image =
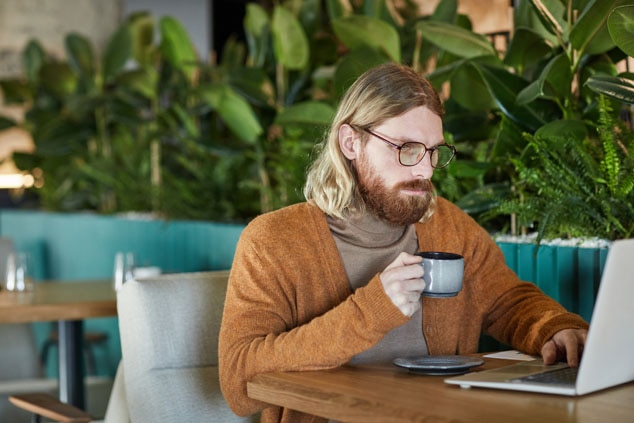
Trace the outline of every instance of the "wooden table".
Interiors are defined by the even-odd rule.
[[[280,372],[257,375],[247,385],[249,397],[272,404],[344,422],[384,423],[397,422],[485,422],[489,423],[506,422],[520,423],[548,422],[617,423],[634,421],[634,382],[629,384],[577,398],[551,395],[474,388],[466,389],[444,383],[442,376],[427,376],[411,374],[405,370],[389,365],[379,366],[344,366],[330,370],[295,372]],[[487,359],[485,365],[475,369],[491,368],[511,364],[510,360]]]
[[[59,329],[59,382],[60,400],[84,409],[85,405],[85,394],[83,360],[83,319],[116,316],[116,296],[111,280],[102,281],[38,282],[33,292],[21,293],[0,292],[0,323],[27,323],[47,321],[58,321]]]

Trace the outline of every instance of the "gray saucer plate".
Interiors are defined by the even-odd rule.
[[[424,356],[396,358],[393,362],[394,365],[407,369],[412,373],[428,375],[453,375],[462,374],[467,372],[472,368],[484,364],[483,360],[476,357],[452,355],[443,355],[439,356]]]

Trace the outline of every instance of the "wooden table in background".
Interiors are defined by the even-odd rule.
[[[247,385],[249,397],[276,405],[343,422],[383,423],[396,422],[482,422],[493,423],[576,422],[617,423],[634,421],[634,382],[624,385],[581,397],[572,397],[474,388],[464,389],[458,386],[444,384],[444,376],[427,376],[411,374],[404,369],[389,365],[381,366],[346,366],[328,370],[297,372],[280,372],[256,375]],[[486,364],[473,370],[509,365],[512,361],[485,358]]]
[[[83,339],[83,320],[89,318],[107,317],[116,316],[116,295],[111,280],[100,281],[38,282],[34,291],[27,293],[18,293],[0,292],[0,324],[13,323],[27,323],[49,321],[58,321],[59,329],[59,382],[60,400],[84,409],[85,405],[85,391],[82,347]]]

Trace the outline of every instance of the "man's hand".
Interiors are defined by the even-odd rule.
[[[422,278],[424,273],[423,266],[419,264],[422,262],[422,257],[408,254],[403,252],[379,275],[385,292],[399,310],[406,316],[411,317],[421,306],[420,301],[420,297],[425,285]]]
[[[572,367],[578,367],[586,340],[587,334],[587,330],[575,329],[565,329],[558,332],[549,340],[544,344],[541,350],[542,357],[545,364],[553,364],[559,361],[567,361],[568,365]]]

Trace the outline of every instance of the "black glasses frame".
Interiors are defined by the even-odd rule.
[[[448,148],[451,150],[452,154],[448,161],[444,164],[439,166],[434,164],[432,159],[431,164],[434,169],[444,168],[449,165],[455,156],[456,152],[455,146],[447,143],[443,143],[433,147],[429,148],[422,143],[411,141],[406,142],[401,145],[396,144],[368,129],[362,128],[357,128],[379,139],[398,151],[398,160],[401,165],[409,167],[419,164],[426,156],[427,152],[430,152],[430,158],[434,152],[440,148]],[[411,144],[422,146],[424,151],[420,159],[412,164],[404,164],[401,159],[401,152],[404,147]]]

